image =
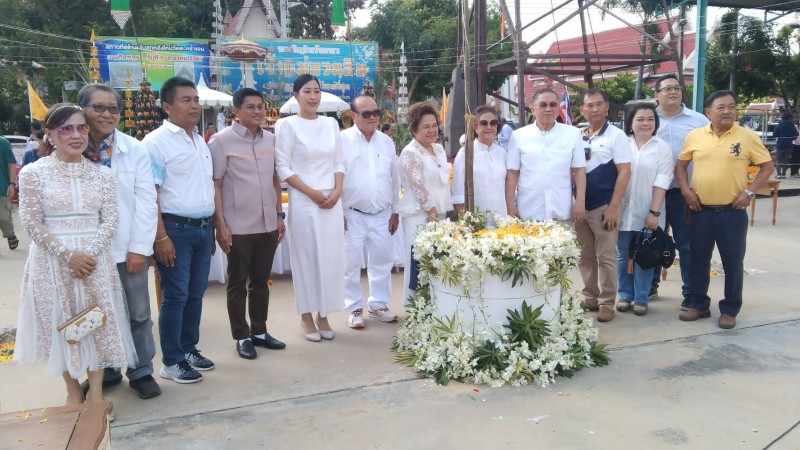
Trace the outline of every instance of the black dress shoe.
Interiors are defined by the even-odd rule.
[[[256,358],[257,354],[253,344],[250,340],[246,340],[240,344],[237,340],[236,347],[237,351],[240,357],[251,360]]]
[[[155,397],[161,394],[161,390],[154,378],[150,374],[135,380],[129,380],[129,386],[135,390],[141,399],[147,399]]]
[[[118,385],[122,382],[123,378],[121,371],[110,368],[104,369],[104,376],[102,386],[104,390],[111,387]],[[89,390],[89,383],[88,379],[80,384],[84,396],[85,398]]]
[[[274,338],[269,333],[265,333],[265,338],[263,339],[259,338],[255,336],[251,336],[251,339],[254,345],[262,346],[268,349],[277,350],[283,349],[286,347],[285,343]]]

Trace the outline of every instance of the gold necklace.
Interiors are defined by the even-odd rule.
[[[81,161],[80,162],[79,168],[74,170],[67,167],[66,164],[59,160],[55,153],[51,155],[55,162],[57,169],[69,177],[73,178],[77,178],[83,175],[86,166],[85,163],[85,158],[82,154],[80,157]]]

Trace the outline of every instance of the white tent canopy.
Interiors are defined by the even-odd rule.
[[[202,74],[197,85],[197,89],[200,105],[204,108],[209,108],[228,107],[232,105],[232,96],[212,89],[207,86],[204,76]]]
[[[321,113],[338,112],[344,111],[349,109],[349,104],[332,94],[325,92],[321,92],[321,100],[317,111]],[[285,114],[295,114],[299,113],[299,105],[296,99],[292,96],[280,109],[280,113]]]

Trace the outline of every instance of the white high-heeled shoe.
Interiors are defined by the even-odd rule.
[[[301,331],[305,339],[309,340],[307,341],[317,342],[321,341],[322,337],[321,333],[318,331],[316,331],[312,333],[306,333],[303,324],[302,320],[301,323]]]
[[[315,324],[318,330],[319,335],[322,339],[331,340],[334,338],[334,333],[332,330],[326,331],[327,330],[322,330],[319,325],[319,320],[320,318],[318,314],[317,318],[317,322]]]

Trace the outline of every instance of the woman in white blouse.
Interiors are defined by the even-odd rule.
[[[476,111],[473,169],[474,203],[481,211],[488,211],[497,215],[507,215],[505,196],[505,189],[507,152],[494,141],[501,127],[497,112],[492,106],[479,106]],[[454,175],[451,189],[455,210],[460,213],[464,210],[465,196],[465,152],[463,146],[456,156],[454,162]]]
[[[625,131],[628,135],[633,157],[631,168],[631,178],[624,196],[617,247],[618,273],[618,292],[617,311],[628,312],[633,304],[634,315],[646,315],[648,306],[648,297],[655,268],[644,269],[637,264],[633,263],[633,273],[628,273],[629,252],[631,239],[636,233],[644,228],[651,230],[665,226],[664,209],[664,199],[673,177],[675,168],[671,150],[668,144],[656,135],[659,125],[659,119],[654,106],[650,104],[639,104],[634,106],[627,112],[625,120]]]
[[[407,305],[408,298],[415,295],[416,282],[410,287],[412,267],[412,248],[418,227],[428,221],[444,218],[446,212],[451,209],[453,203],[451,198],[449,186],[449,167],[444,149],[436,141],[439,135],[438,111],[428,102],[421,102],[411,106],[408,111],[407,118],[409,129],[413,137],[412,141],[402,150],[399,161],[403,194],[398,211],[402,218],[405,246],[405,261],[403,302]]]
[[[291,266],[297,313],[301,315],[302,334],[310,341],[318,342],[322,339],[333,339],[334,335],[327,318],[328,313],[343,309],[344,287],[344,222],[340,196],[342,192],[345,168],[338,124],[335,119],[316,115],[321,98],[320,84],[316,77],[305,73],[296,79],[293,86],[293,94],[300,107],[299,114],[282,119],[276,123],[276,169],[279,177],[289,185],[289,201],[287,231],[290,244]],[[317,311],[316,325],[311,314]]]

